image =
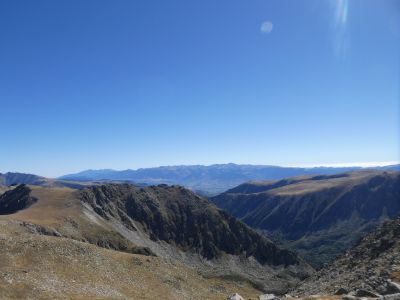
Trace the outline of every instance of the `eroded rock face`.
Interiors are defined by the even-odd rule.
[[[223,253],[238,255],[252,256],[261,264],[290,266],[300,264],[299,260],[295,254],[289,251],[280,249],[270,241],[225,212],[216,208],[206,200],[181,187],[163,185],[141,188],[126,184],[120,185],[110,184],[108,185],[90,187],[79,192],[81,200],[91,206],[94,211],[106,219],[116,218],[128,228],[134,231],[138,223],[149,234],[150,238],[156,241],[163,241],[177,246],[184,251],[195,251],[208,259],[218,258]]]
[[[398,282],[400,278],[400,218],[384,223],[382,227],[360,240],[357,245],[330,265],[322,269],[303,282],[294,292],[297,295],[328,294],[334,294],[339,287],[344,290],[353,292],[353,296],[360,297],[372,297],[380,295],[391,295],[399,293],[400,285]]]
[[[31,190],[27,185],[22,184],[11,190],[5,192],[4,194],[0,195],[0,214],[11,214],[26,208],[35,203],[37,199],[31,196]]]

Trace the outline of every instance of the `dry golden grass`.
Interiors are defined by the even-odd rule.
[[[78,217],[81,213],[81,204],[72,197],[74,190],[66,188],[49,188],[30,186],[32,190],[32,196],[38,198],[38,202],[27,209],[18,212],[12,215],[4,216],[0,218],[19,220],[42,225],[57,225],[65,219],[69,217]]]
[[[161,258],[137,255],[104,249],[87,243],[79,242],[89,236],[95,241],[97,237],[101,239],[113,239],[118,242],[119,237],[105,221],[94,222],[85,213],[86,209],[76,197],[73,189],[37,187],[32,186],[32,195],[39,200],[28,208],[11,215],[0,216],[0,247],[3,253],[0,257],[0,299],[167,299],[225,299],[228,294],[237,292],[249,299],[256,299],[261,292],[257,290],[248,283],[219,278],[206,278],[189,266]],[[54,229],[73,239],[59,237],[30,234],[26,227],[15,221],[22,221]]]
[[[310,180],[313,176],[299,177],[296,178],[305,180],[278,188],[276,188],[270,192],[274,194],[281,195],[297,195],[315,192],[335,187],[342,187],[351,186],[358,183],[362,180],[366,178],[372,177],[377,175],[377,172],[373,171],[366,171],[362,172],[357,172],[347,173],[348,176],[344,177],[333,178],[316,180]]]
[[[0,195],[10,189],[8,188],[10,187],[4,186],[0,186]]]
[[[394,272],[390,275],[392,275],[392,279],[398,282],[400,282],[400,271],[395,271],[397,272]]]
[[[198,274],[195,270],[181,264],[169,262],[161,258],[141,256],[103,249],[92,245],[63,238],[28,234],[12,235],[7,234],[9,225],[3,221],[0,225],[0,244],[3,254],[0,260],[0,299],[155,299],[224,299],[229,293],[238,292],[247,299],[254,299],[261,293],[245,283],[232,282],[220,279],[207,279]]]
[[[109,223],[105,220],[92,216],[77,197],[76,190],[65,188],[54,188],[30,186],[32,190],[31,195],[39,200],[31,206],[14,214],[0,216],[0,220],[15,220],[41,226],[62,236],[71,238],[80,241],[89,241],[94,244],[103,243],[107,243],[116,247],[120,245],[124,245],[129,248],[135,248],[137,245],[127,240],[115,231]]]

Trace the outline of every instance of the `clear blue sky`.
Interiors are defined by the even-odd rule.
[[[199,1],[177,0],[107,0],[36,0],[6,0],[0,2],[0,114],[1,119],[0,172],[21,171],[53,176],[89,168],[113,168],[120,169],[179,164],[245,163],[260,164],[295,165],[399,160],[400,24],[400,3],[395,0],[203,0]]]

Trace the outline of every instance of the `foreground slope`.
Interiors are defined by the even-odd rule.
[[[204,199],[181,187],[163,185],[155,187],[138,187],[126,184],[109,184],[101,186],[95,186],[77,190],[66,188],[47,188],[35,186],[18,186],[4,193],[0,198],[0,203],[9,203],[19,199],[31,199],[16,212],[11,214],[7,211],[0,212],[7,215],[0,216],[0,221],[10,224],[16,223],[28,233],[36,235],[48,235],[53,244],[65,238],[87,243],[129,254],[142,254],[150,258],[155,257],[169,263],[178,263],[198,272],[200,276],[206,277],[212,280],[225,280],[229,283],[233,280],[246,283],[263,290],[282,293],[312,272],[311,268],[290,251],[280,249],[270,241]]]
[[[378,294],[384,295],[389,294],[398,294],[396,299],[400,299],[400,284],[392,284],[392,282],[400,282],[400,217],[385,223],[377,230],[363,238],[350,250],[344,255],[303,282],[293,293],[299,295],[324,294],[332,294],[336,292],[340,289],[349,292],[355,291],[361,289]]]
[[[286,246],[298,251],[309,261],[318,266],[330,260],[347,249],[359,238],[372,230],[385,219],[392,218],[400,214],[400,172],[361,171],[334,175],[304,176],[277,181],[263,182],[250,182],[237,187],[211,199],[217,206],[226,210],[254,228],[264,231]]]
[[[2,250],[2,256],[0,260],[0,299],[154,299],[225,299],[227,294],[237,291],[247,297],[255,298],[260,292],[246,282],[238,282],[215,278],[207,278],[200,275],[197,271],[178,262],[172,262],[158,257],[138,255],[104,249],[90,244],[60,237],[45,236],[26,232],[24,226],[16,222],[7,222],[3,220],[0,224],[0,246]]]

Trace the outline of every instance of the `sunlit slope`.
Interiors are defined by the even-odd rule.
[[[178,262],[170,262],[161,258],[130,254],[117,251],[108,250],[86,243],[59,237],[52,237],[34,234],[22,233],[19,225],[0,220],[0,245],[2,252],[0,263],[1,274],[0,279],[0,299],[7,299],[177,299],[223,299],[228,294],[235,291],[252,298],[261,293],[248,283],[202,277],[197,271]]]

